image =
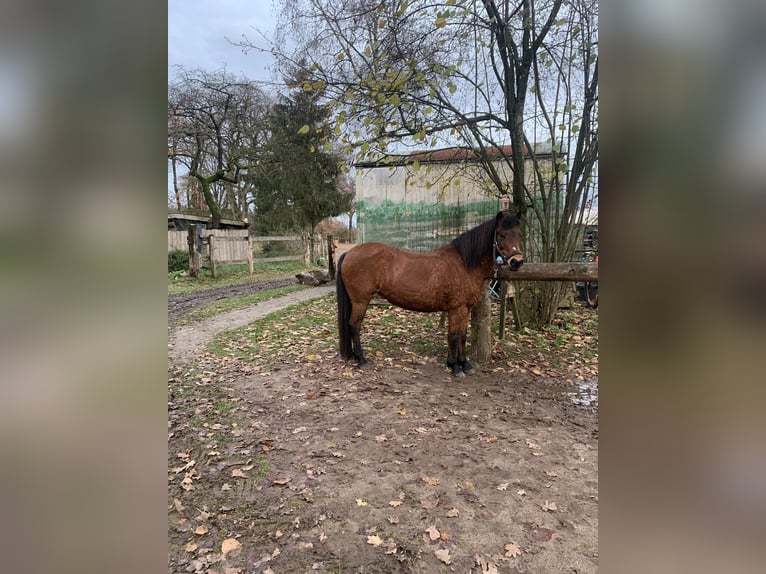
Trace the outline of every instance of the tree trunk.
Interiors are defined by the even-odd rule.
[[[208,178],[198,176],[198,179],[201,185],[203,197],[211,213],[211,228],[216,229],[220,228],[221,215],[219,207],[213,195],[210,185],[211,183]]]
[[[471,349],[470,356],[472,361],[478,363],[485,363],[489,361],[491,357],[491,302],[488,292],[488,285],[486,282],[482,287],[482,294],[480,300],[473,309],[471,313]]]
[[[176,158],[174,156],[171,160],[173,180],[173,185],[177,208],[180,212],[182,206],[180,191],[178,186],[177,173],[176,162]]]

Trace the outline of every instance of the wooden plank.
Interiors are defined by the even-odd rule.
[[[255,243],[265,242],[272,241],[293,241],[302,240],[302,236],[251,236],[251,240]]]
[[[598,263],[592,262],[566,262],[564,263],[525,263],[518,271],[511,271],[505,267],[498,270],[497,278],[509,281],[579,281],[598,282]]]
[[[255,258],[252,260],[256,263],[264,263],[286,261],[293,261],[302,260],[305,258],[301,255],[297,256],[285,256],[265,258]]]

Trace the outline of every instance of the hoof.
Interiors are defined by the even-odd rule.
[[[452,374],[454,377],[461,378],[465,377],[465,375],[463,371],[461,370],[456,370],[458,371],[453,371]]]
[[[474,375],[475,371],[471,364],[465,363],[467,364],[463,365],[462,372],[466,375]]]

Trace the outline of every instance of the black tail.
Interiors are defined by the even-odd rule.
[[[346,254],[344,252],[339,258],[337,263],[336,278],[336,291],[338,310],[338,325],[341,357],[345,360],[353,358],[352,340],[350,328],[351,302],[343,281],[342,272],[342,263]]]

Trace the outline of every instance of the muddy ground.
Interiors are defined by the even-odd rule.
[[[598,555],[598,439],[594,371],[574,365],[554,374],[523,361],[495,361],[462,380],[449,376],[440,357],[380,356],[364,371],[343,362],[337,355],[307,356],[304,362],[258,366],[243,358],[223,357],[204,351],[204,336],[193,353],[171,353],[169,372],[169,572],[256,573],[531,572],[597,572]],[[279,300],[270,300],[270,309],[280,306]]]

